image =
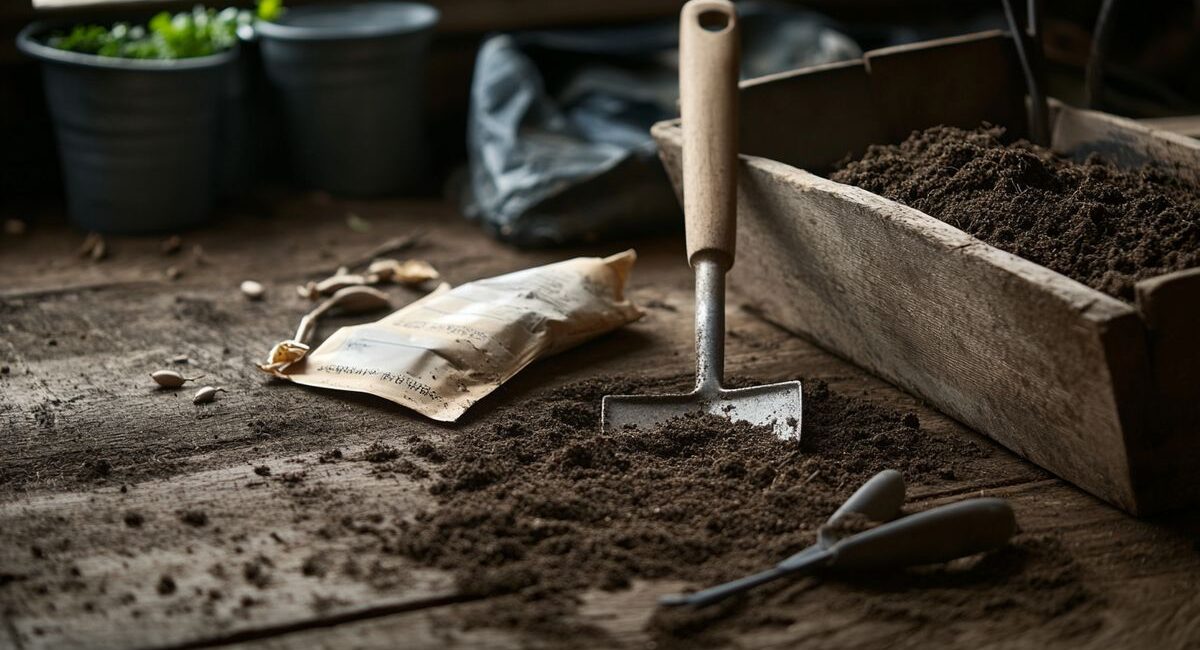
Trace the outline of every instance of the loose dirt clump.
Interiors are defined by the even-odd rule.
[[[846,163],[829,176],[834,181],[855,185],[927,213],[1004,250],[1044,266],[1118,298],[1132,302],[1136,281],[1200,265],[1200,189],[1162,167],[1151,165],[1135,170],[1122,170],[1093,155],[1079,164],[1024,141],[1005,145],[1000,127],[985,127],[970,131],[941,126],[914,133],[898,146],[871,146],[861,160]]]
[[[820,525],[857,486],[883,468],[898,468],[911,484],[936,484],[988,453],[967,440],[942,438],[921,430],[914,418],[830,391],[822,381],[806,382],[802,442],[780,441],[768,430],[707,415],[678,418],[649,431],[631,429],[603,435],[598,426],[600,397],[609,393],[655,392],[682,387],[679,381],[592,380],[569,385],[485,425],[459,432],[438,449],[443,458],[430,489],[438,498],[438,507],[399,524],[393,539],[398,552],[423,564],[455,572],[460,590],[488,601],[461,609],[465,625],[513,627],[563,640],[587,638],[589,629],[572,617],[587,590],[623,590],[636,579],[681,579],[700,587],[756,571],[811,544]],[[694,615],[681,625],[656,618],[651,631],[664,643],[716,634],[727,626],[762,626],[762,620],[719,609]],[[990,581],[965,568],[958,587],[966,600],[973,588],[1012,589],[1003,577]],[[778,586],[749,596],[756,602],[778,595]],[[921,594],[916,590],[904,594],[920,608]],[[777,622],[796,618],[780,610]]]

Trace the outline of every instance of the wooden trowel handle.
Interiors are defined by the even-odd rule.
[[[734,5],[727,0],[691,0],[682,8],[680,28],[680,101],[683,135],[683,186],[688,262],[694,264],[699,253],[714,254],[725,268],[732,266],[735,252],[736,228],[737,130],[737,89],[739,66],[740,32]]]

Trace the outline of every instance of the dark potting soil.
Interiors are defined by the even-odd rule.
[[[846,163],[829,176],[832,180],[860,187],[932,215],[994,246],[1044,266],[1118,298],[1133,301],[1135,282],[1173,271],[1200,266],[1200,189],[1163,168],[1151,165],[1137,170],[1122,170],[1093,155],[1080,164],[1023,141],[1005,145],[1000,127],[982,127],[973,131],[941,126],[914,133],[898,146],[871,146],[861,160]]]
[[[566,640],[588,639],[589,629],[572,619],[584,591],[624,589],[636,579],[681,579],[698,588],[760,570],[812,543],[820,524],[864,481],[885,467],[900,470],[911,486],[952,480],[989,452],[967,440],[940,437],[921,430],[916,418],[831,391],[822,381],[805,382],[803,438],[799,443],[777,440],[770,431],[708,415],[679,418],[652,430],[598,433],[600,397],[612,393],[650,393],[685,387],[679,379],[652,382],[608,379],[577,382],[524,405],[490,423],[459,432],[443,445],[423,451],[436,475],[430,484],[439,506],[403,524],[397,535],[399,552],[423,564],[452,571],[462,592],[489,599],[459,609],[465,625],[513,627]],[[1019,536],[1012,548],[938,569],[840,581],[817,600],[840,599],[850,609],[882,608],[882,614],[913,622],[945,617],[1039,622],[1075,609],[1090,598],[1073,573],[1075,564],[1050,541]],[[714,641],[725,634],[794,622],[802,615],[795,601],[821,580],[782,581],[704,611],[659,610],[650,621],[651,633],[664,645]]]

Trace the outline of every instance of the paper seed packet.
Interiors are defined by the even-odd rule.
[[[452,289],[447,285],[375,322],[341,328],[313,350],[292,340],[277,345],[261,369],[283,379],[302,385],[373,394],[410,408],[433,419],[451,423],[482,398],[537,359],[560,352],[640,318],[643,313],[624,296],[625,286],[636,259],[635,251],[629,250],[604,258],[578,258],[468,283]]]

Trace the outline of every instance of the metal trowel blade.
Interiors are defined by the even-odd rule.
[[[647,429],[678,416],[693,413],[709,413],[727,418],[733,421],[744,421],[756,426],[770,427],[780,439],[800,440],[802,408],[801,384],[798,380],[773,384],[735,389],[718,388],[714,391],[697,391],[686,394],[672,394],[656,396],[626,395],[611,395],[603,398],[601,423],[603,432],[611,432],[630,426]]]

